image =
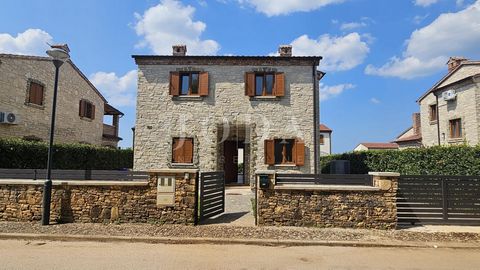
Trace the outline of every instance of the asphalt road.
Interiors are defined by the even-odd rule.
[[[269,247],[245,245],[179,245],[123,243],[63,242],[31,242],[25,241],[3,240],[0,244],[0,269],[136,269],[277,269],[433,269],[437,270],[448,269],[480,269],[480,250],[439,249],[381,248],[327,247]]]

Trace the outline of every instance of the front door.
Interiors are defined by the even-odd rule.
[[[225,183],[237,183],[238,169],[238,162],[237,164],[238,156],[238,148],[237,141],[225,141],[224,144],[224,165],[225,179]]]

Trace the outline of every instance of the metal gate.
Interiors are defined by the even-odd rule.
[[[480,176],[401,176],[399,180],[399,185],[397,195],[397,216],[399,224],[413,224],[417,223],[426,224],[437,224],[480,225]]]
[[[202,172],[200,177],[199,212],[199,219],[201,220],[223,213],[225,210],[225,177],[224,172]]]

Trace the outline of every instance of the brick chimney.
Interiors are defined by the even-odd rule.
[[[279,51],[280,56],[285,57],[291,57],[292,55],[292,46],[290,45],[280,45],[279,48],[278,53]]]
[[[412,116],[413,123],[413,127],[414,135],[420,135],[421,133],[421,122],[420,113],[414,113]]]
[[[172,46],[173,50],[173,56],[185,56],[187,51],[187,49],[186,45],[180,44],[176,45],[174,45]]]
[[[463,62],[467,60],[466,58],[462,57],[450,57],[447,63],[448,67],[448,72],[450,72],[458,66]]]

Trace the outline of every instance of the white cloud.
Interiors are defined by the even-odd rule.
[[[95,73],[90,76],[90,80],[99,90],[106,98],[111,105],[116,106],[135,106],[136,100],[137,72],[136,70],[131,70],[124,75],[120,77],[113,72],[108,73],[106,72],[99,72]]]
[[[317,39],[310,39],[307,35],[303,35],[291,42],[293,49],[293,54],[298,56],[313,55],[320,55],[324,57],[320,64],[320,69],[327,71],[342,71],[351,69],[357,66],[363,62],[370,50],[366,41],[365,42],[358,33],[354,32],[343,36],[331,36],[327,34],[321,36]]]
[[[407,79],[430,75],[442,69],[450,56],[480,57],[480,52],[477,47],[480,41],[480,0],[476,3],[456,13],[446,13],[442,14],[429,25],[414,31],[406,42],[406,48],[403,53],[403,57],[392,57],[387,63],[380,67],[376,67],[372,65],[368,65],[365,70],[365,74],[396,77]]]
[[[413,23],[418,24],[419,24],[425,20],[429,15],[430,14],[424,14],[426,15],[421,16],[423,15],[418,15],[414,16],[413,20],[412,18]]]
[[[264,0],[238,0],[238,2],[242,4],[246,3],[254,7],[257,11],[265,14],[270,17],[272,16],[283,15],[289,14],[295,12],[306,12],[318,9],[331,4],[341,3],[346,0],[284,0],[280,1]]]
[[[375,104],[379,104],[382,102],[380,100],[374,97],[373,96],[370,100],[370,102],[374,103]]]
[[[342,84],[331,86],[324,85],[323,83],[320,83],[320,101],[324,101],[331,98],[335,97],[339,95],[346,90],[355,88],[355,85],[351,84]]]
[[[30,55],[35,55],[46,56],[45,52],[49,47],[46,43],[53,43],[52,41],[53,39],[51,35],[44,31],[40,29],[28,29],[22,33],[18,33],[16,37],[6,33],[0,33],[0,52],[3,53],[17,54]]]
[[[414,0],[414,4],[417,6],[419,6],[426,7],[436,3],[437,2],[439,1],[437,0]]]
[[[351,30],[359,28],[366,27],[367,25],[367,23],[363,22],[351,22],[347,23],[342,23],[340,27],[341,30]]]
[[[212,55],[217,53],[220,47],[216,41],[212,40],[202,40],[201,37],[206,28],[206,24],[201,21],[194,21],[195,8],[189,5],[185,6],[181,2],[173,0],[162,0],[159,4],[146,10],[143,15],[135,14],[138,20],[134,27],[137,34],[143,38],[137,45],[137,47],[149,46],[155,54],[171,54],[172,50],[172,45],[177,44],[187,44],[187,54],[199,54]]]

